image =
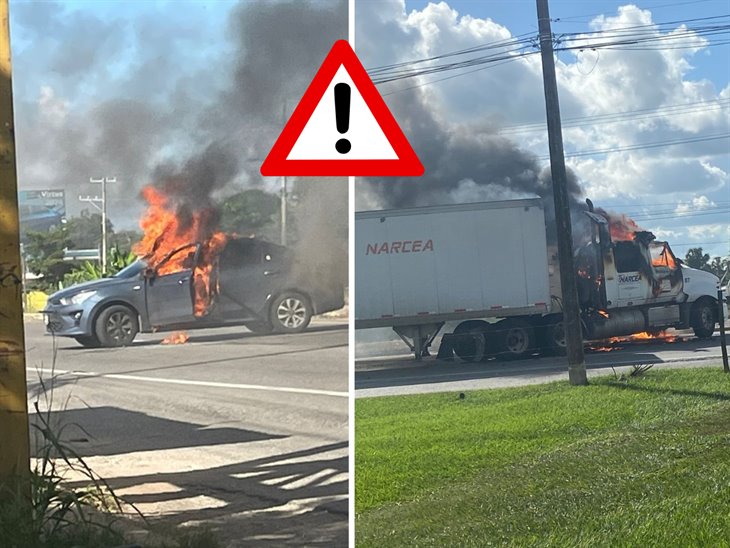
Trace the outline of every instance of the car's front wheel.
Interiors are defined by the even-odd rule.
[[[281,333],[297,333],[303,331],[310,323],[313,312],[312,307],[309,301],[304,295],[294,292],[287,292],[276,298],[272,304],[270,315],[270,323],[275,331]]]
[[[115,347],[126,346],[132,343],[138,332],[138,323],[136,313],[126,306],[122,305],[113,305],[101,311],[95,322],[95,328],[96,336],[103,347]]]
[[[97,348],[101,346],[100,342],[95,335],[88,336],[79,336],[73,337],[78,343],[87,348]]]

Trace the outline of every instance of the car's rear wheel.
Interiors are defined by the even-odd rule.
[[[101,311],[95,322],[95,333],[102,346],[107,347],[119,347],[131,344],[139,330],[136,313],[126,306],[122,305],[113,305]]]
[[[275,332],[283,333],[297,333],[303,331],[310,323],[313,312],[312,307],[309,301],[304,295],[294,292],[287,292],[276,298],[272,304],[270,311],[270,322]]]
[[[87,348],[97,348],[101,346],[100,342],[96,336],[93,335],[89,336],[79,336],[73,337],[78,343]]]

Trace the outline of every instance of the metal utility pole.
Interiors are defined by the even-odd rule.
[[[106,221],[107,217],[106,183],[116,183],[116,177],[106,177],[97,179],[89,178],[90,183],[101,184],[102,190],[102,197],[95,196],[93,197],[87,196],[85,197],[79,196],[80,201],[89,203],[95,207],[101,212],[102,216],[101,261],[102,275],[106,274],[107,270],[107,225]]]
[[[14,493],[28,494],[27,485],[17,480],[28,476],[30,469],[29,444],[29,424],[28,419],[22,293],[22,280],[19,229],[17,184],[12,93],[8,0],[0,0],[0,444],[0,496],[5,497]]]
[[[287,226],[286,222],[287,212],[287,177],[283,175],[282,179],[281,202],[281,245],[286,247],[287,243]]]
[[[286,229],[287,221],[287,177],[283,175],[282,179],[281,202],[281,236],[280,238],[282,247],[287,245],[287,227]],[[282,108],[282,123],[286,124],[287,119],[286,114],[286,101]]]
[[[572,385],[584,385],[588,384],[584,359],[582,334],[573,256],[570,212],[558,95],[553,54],[552,37],[548,4],[548,0],[537,0],[537,7],[545,96],[553,193],[556,221],[558,249],[563,305],[563,323],[565,335],[568,362],[569,380]]]

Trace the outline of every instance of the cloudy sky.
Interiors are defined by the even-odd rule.
[[[118,183],[109,186],[110,218],[116,227],[134,228],[143,207],[138,195],[141,187],[186,166],[205,167],[191,195],[199,199],[199,186],[207,183],[219,195],[254,186],[278,191],[280,178],[262,178],[258,172],[261,163],[334,40],[347,38],[347,0],[211,1],[168,0],[130,1],[69,0],[64,2],[11,0],[10,6],[18,169],[20,190],[65,188],[68,213],[77,215],[82,207],[77,194],[99,194],[99,188],[88,183],[90,177],[116,176]]]
[[[574,196],[590,197],[596,205],[632,215],[641,226],[670,241],[682,258],[690,246],[700,245],[715,256],[730,254],[730,44],[730,10],[726,1],[651,0],[631,4],[611,1],[583,2],[552,0],[549,5],[559,48],[576,48],[558,53],[557,70],[567,164],[574,174]],[[544,190],[548,154],[540,58],[531,42],[538,32],[535,1],[459,1],[431,3],[420,0],[371,0],[356,3],[356,46],[359,57],[370,73],[423,161],[427,172],[423,179],[377,180],[358,184],[357,209],[505,198]],[[413,76],[414,70],[477,59],[493,55],[493,62]],[[447,56],[479,46],[498,46]],[[397,63],[407,63],[395,69],[382,68]]]

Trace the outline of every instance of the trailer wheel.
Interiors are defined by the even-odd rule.
[[[696,336],[703,339],[710,338],[714,332],[716,320],[716,307],[714,301],[708,298],[704,298],[695,302],[692,307],[690,317],[690,324],[693,329]]]
[[[489,323],[482,320],[470,320],[460,323],[454,330],[454,335],[464,335],[461,337],[457,337],[453,346],[454,353],[463,361],[468,362],[480,361],[485,357],[486,343],[486,334],[489,329]]]
[[[567,352],[566,346],[565,331],[563,322],[561,320],[547,324],[544,329],[545,341],[545,347],[548,352],[555,355],[564,356]]]
[[[536,346],[535,331],[533,327],[525,321],[517,319],[506,319],[497,323],[495,328],[498,351],[497,358],[504,360],[515,360],[524,358],[530,355]]]

